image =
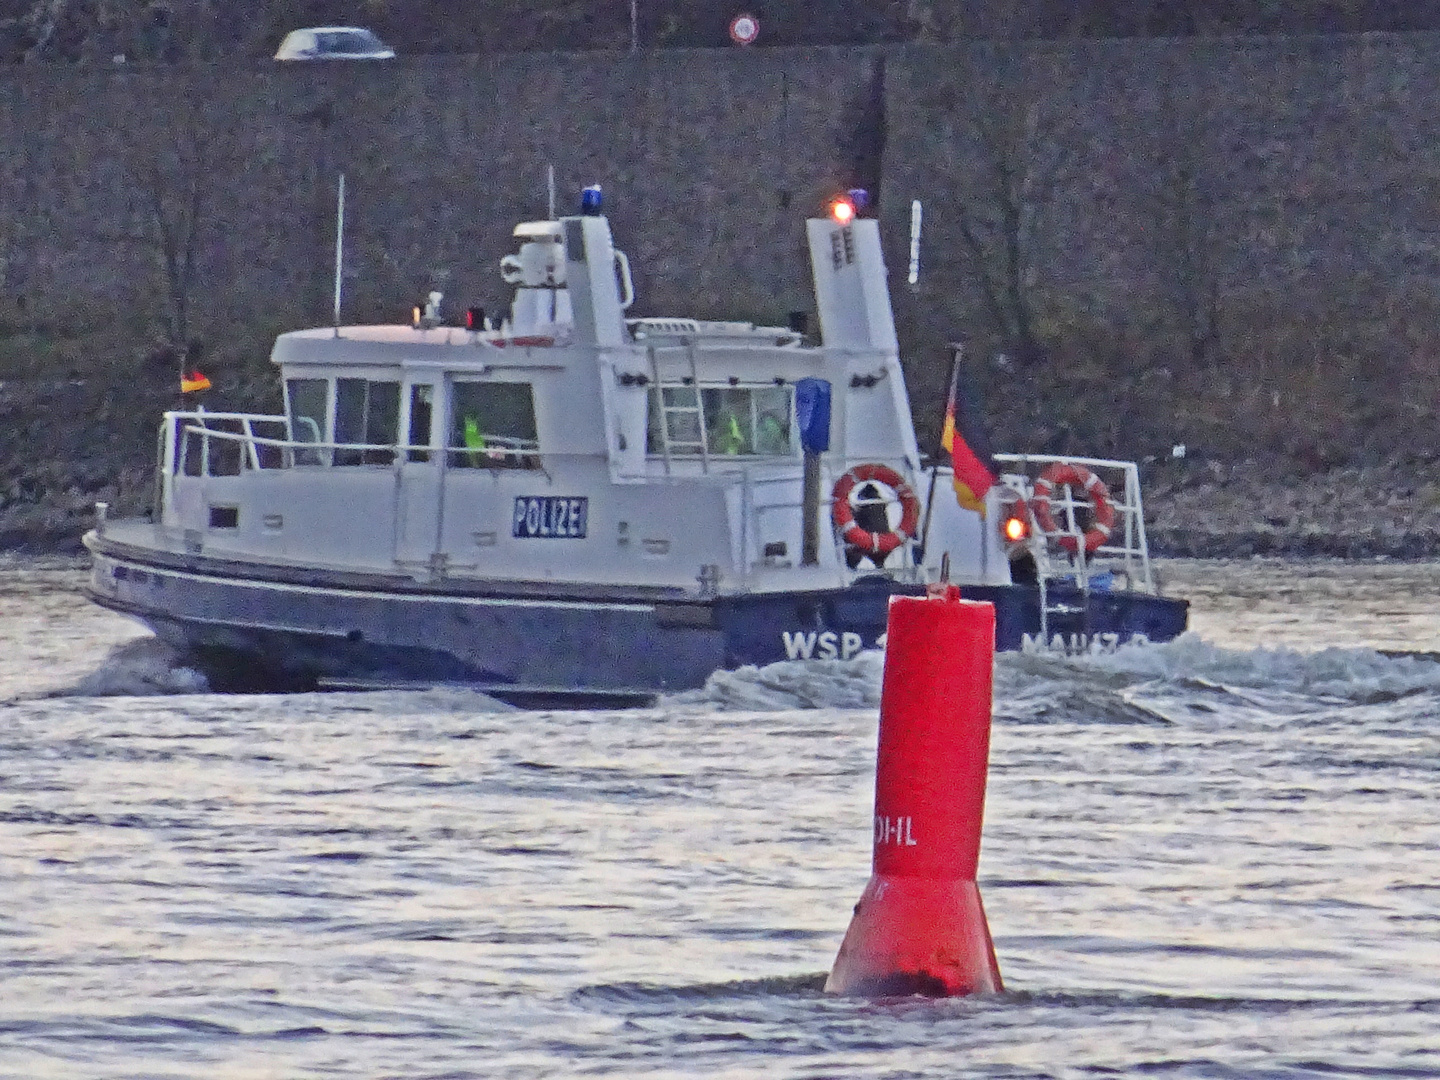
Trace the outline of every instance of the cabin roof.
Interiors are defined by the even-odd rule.
[[[315,363],[341,365],[398,363],[406,354],[413,355],[420,349],[425,357],[457,363],[471,360],[493,362],[501,352],[488,343],[504,337],[498,332],[475,333],[462,327],[417,328],[407,325],[342,326],[337,333],[334,327],[315,328],[284,333],[277,338],[270,358],[274,364],[294,364]],[[447,350],[443,356],[437,352]]]

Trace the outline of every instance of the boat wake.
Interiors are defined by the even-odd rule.
[[[1166,644],[1128,644],[1111,653],[1068,656],[1052,653],[999,653],[995,662],[995,713],[997,721],[1040,722],[1170,723],[1210,711],[1252,708],[1273,712],[1289,699],[1299,708],[1376,705],[1422,694],[1440,694],[1440,662],[1425,656],[1392,655],[1365,648],[1331,648],[1314,653],[1274,647],[1240,651],[1216,646],[1192,633]],[[884,652],[868,650],[848,660],[795,660],[714,673],[702,688],[663,696],[661,706],[687,711],[764,712],[816,709],[875,709],[879,706]],[[144,636],[114,647],[99,667],[68,686],[42,692],[41,697],[155,696],[203,693],[210,689],[204,676],[161,640]]]
[[[1245,650],[1221,648],[1189,633],[1166,644],[1128,644],[1109,654],[1089,655],[998,653],[994,686],[997,718],[1025,722],[1052,720],[1081,721],[1091,715],[1098,721],[1173,722],[1176,718],[1162,702],[1183,699],[1186,712],[1214,711],[1208,700],[1224,698],[1227,710],[1249,703],[1271,709],[1285,696],[1307,704],[1366,705],[1388,702],[1412,695],[1440,692],[1440,662],[1420,656],[1397,656],[1363,648],[1333,648],[1313,653],[1281,648]],[[879,703],[884,653],[869,650],[848,661],[790,661],[714,674],[700,690],[667,696],[665,704],[730,711],[776,711],[818,708],[875,708]]]
[[[806,660],[784,661],[761,667],[751,666],[712,674],[702,689],[666,696],[663,700],[666,704],[732,711],[781,711],[795,709],[845,708],[873,708],[879,705],[884,653],[878,650],[867,650],[848,660]]]
[[[158,638],[141,636],[113,648],[97,669],[85,675],[72,685],[47,692],[45,697],[69,697],[152,696],[203,693],[209,689],[206,679],[200,672],[186,665],[178,653]]]

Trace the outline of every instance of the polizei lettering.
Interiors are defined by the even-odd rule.
[[[588,513],[588,498],[584,497],[519,497],[515,499],[512,536],[516,538],[546,538],[579,539],[586,537]]]

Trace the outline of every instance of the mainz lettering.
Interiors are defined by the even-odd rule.
[[[874,841],[876,845],[892,844],[896,846],[919,846],[913,836],[913,818],[909,816],[899,817],[884,816],[876,814],[875,819],[875,834]]]
[[[1021,652],[1031,654],[1047,654],[1073,656],[1113,653],[1123,644],[1148,645],[1151,641],[1144,633],[1134,633],[1123,641],[1118,633],[1108,633],[1086,634],[1074,633],[1067,635],[1053,634],[1048,643],[1042,634],[1022,634]]]
[[[788,659],[850,659],[864,649],[863,640],[859,634],[847,631],[840,634],[832,631],[782,632],[782,638]]]
[[[516,538],[543,538],[584,539],[587,533],[588,498],[584,497],[516,497],[511,535]]]

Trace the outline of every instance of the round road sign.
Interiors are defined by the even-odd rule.
[[[745,45],[753,43],[758,36],[759,30],[758,20],[755,16],[745,13],[736,16],[732,21],[729,29],[730,37],[736,44]]]

